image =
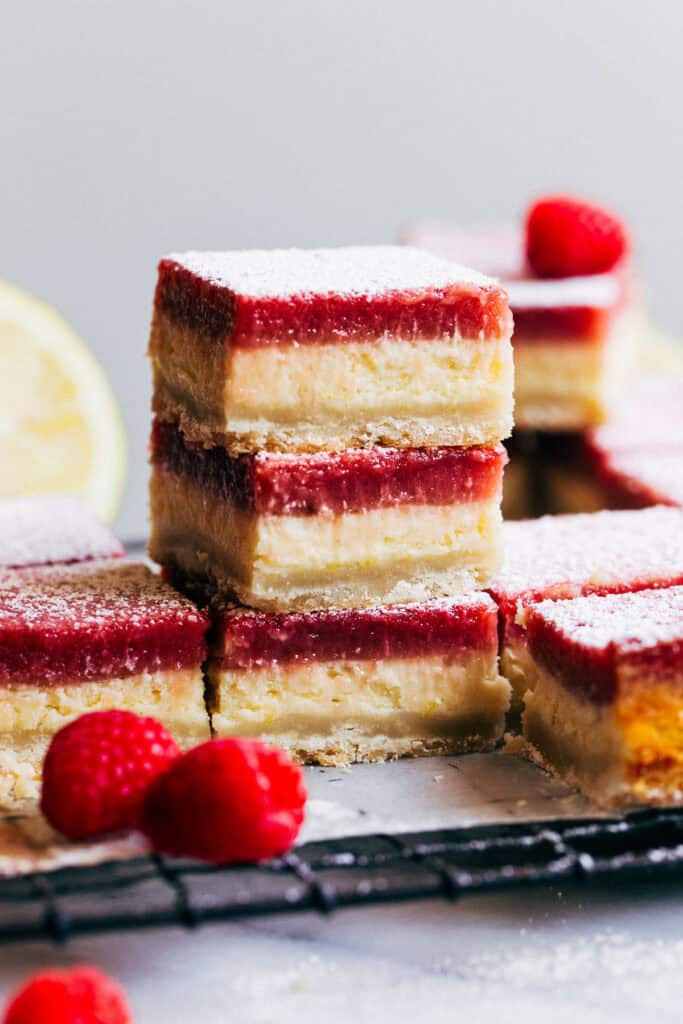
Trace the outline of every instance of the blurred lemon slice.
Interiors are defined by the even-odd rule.
[[[88,348],[56,311],[17,288],[0,281],[0,496],[33,495],[53,492],[76,493],[84,497],[101,520],[111,523],[119,509],[126,472],[126,444],[120,412],[105,373]]]

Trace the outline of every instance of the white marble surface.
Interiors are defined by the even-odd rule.
[[[0,948],[0,990],[3,994],[28,971],[49,965],[93,961],[118,978],[128,990],[138,1023],[153,1024],[238,1022],[246,1024],[325,1022],[453,1022],[464,1018],[477,1023],[513,1021],[523,1013],[526,1021],[605,1021],[679,1021],[683,990],[683,885],[653,884],[636,886],[564,887],[463,898],[459,903],[428,902],[341,911],[326,919],[314,914],[292,915],[236,924],[207,926],[190,933],[175,928],[135,934],[81,938],[60,949],[43,943]],[[510,820],[523,814],[585,812],[585,805],[529,767],[498,755],[357,768],[350,772],[311,770],[309,774],[313,811],[309,835],[390,821],[398,827],[413,827],[415,815],[432,826],[482,818]]]

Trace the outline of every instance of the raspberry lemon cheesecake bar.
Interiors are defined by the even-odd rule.
[[[545,600],[561,600],[589,594],[633,591],[683,584],[683,511],[670,508],[653,508],[640,511],[611,511],[580,515],[548,516],[539,519],[505,523],[503,529],[504,555],[503,567],[488,588],[499,608],[501,621],[501,670],[511,683],[513,710],[519,711],[525,691],[533,686],[535,674],[530,662],[528,638],[522,622],[525,608]]]
[[[118,558],[64,566],[0,570],[0,799],[33,795],[45,751],[52,734],[70,719],[95,709],[124,708],[160,719],[183,746],[209,737],[201,665],[205,655],[206,616],[143,565]]]
[[[496,442],[509,434],[512,423],[511,319],[506,294],[500,286],[480,274],[411,248],[387,246],[308,250],[184,253],[160,261],[149,347],[154,371],[154,408],[159,417],[178,421],[187,439],[225,446],[231,454],[260,449],[287,451],[334,450],[380,443],[391,446],[474,445]]]
[[[509,685],[497,671],[497,615],[494,603],[485,593],[414,605],[282,614],[272,614],[226,606],[216,612],[208,670],[208,696],[213,729],[217,735],[258,735],[282,747],[299,760],[324,764],[338,764],[406,756],[488,749],[501,737],[509,699]]]
[[[350,449],[334,453],[261,453],[232,456],[222,446],[207,447],[186,441],[177,425],[157,420],[153,428],[151,501],[152,517],[151,556],[170,570],[206,578],[218,591],[235,595],[242,603],[262,609],[280,611],[414,601],[470,589],[488,580],[499,564],[502,477],[506,456],[503,446]]]
[[[631,366],[640,316],[634,294],[624,229],[616,218],[591,205],[560,197],[537,202],[527,212],[526,227],[507,226],[494,230],[467,231],[446,225],[420,224],[405,234],[408,242],[447,258],[465,262],[501,279],[507,291],[514,318],[515,424],[518,429],[577,431],[604,422],[619,397]],[[562,252],[562,259],[554,260],[555,253]]]
[[[534,675],[532,691],[527,694],[524,716],[524,736],[533,755],[556,773],[578,783],[589,796],[603,804],[680,802],[683,798],[683,586],[666,589],[541,603],[525,610],[525,621],[531,665]]]

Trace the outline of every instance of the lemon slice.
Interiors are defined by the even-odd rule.
[[[103,369],[84,343],[56,311],[17,288],[0,281],[0,497],[58,492],[79,494],[86,499],[100,519],[110,523],[118,513],[126,472],[125,436],[119,409]]]

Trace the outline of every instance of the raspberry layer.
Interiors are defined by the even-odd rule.
[[[488,588],[500,608],[506,630],[511,630],[521,607],[548,599],[555,600],[591,594],[605,594],[672,586],[683,581],[683,512],[665,508],[653,508],[640,511],[607,511],[575,516],[546,516],[539,519],[505,523],[503,528],[504,544],[504,560],[502,568]]]
[[[242,668],[279,663],[342,660],[370,660],[384,658],[408,658],[455,653],[464,650],[493,649],[497,646],[497,618],[495,604],[484,593],[456,599],[401,606],[283,614],[267,614],[241,609],[229,609],[219,616],[220,646],[213,652],[225,667]]]
[[[56,685],[60,683],[126,677],[141,673],[199,667],[204,657],[204,636],[208,623],[206,617],[142,564],[104,561],[71,566],[0,572],[0,684],[9,686],[34,685]]]
[[[0,567],[11,568],[76,562],[122,556],[124,552],[122,545],[108,529],[97,521],[86,505],[78,498],[63,496],[48,496],[37,498],[7,498],[0,501]]]
[[[152,459],[168,471],[187,478],[212,496],[231,502],[238,508],[264,515],[318,515],[322,513],[358,512],[367,509],[410,504],[423,505],[442,505],[485,500],[498,495],[506,454],[501,444],[488,447],[397,449],[386,448],[352,449],[343,452],[290,455],[264,453],[231,457],[220,445],[209,448],[186,442],[176,424],[156,420],[152,437]]]
[[[526,614],[526,630],[530,653],[570,690],[594,704],[612,703],[619,695],[622,683],[642,673],[649,679],[669,680],[681,674],[681,651],[683,647],[683,585],[664,589],[605,595],[592,595],[567,601],[543,602],[530,608]]]
[[[165,316],[209,339],[223,338],[235,347],[316,343],[340,344],[344,341],[378,339],[387,335],[409,339],[419,336],[430,338],[456,334],[473,339],[499,337],[507,322],[507,299],[501,288],[481,275],[412,249],[396,247],[360,247],[323,250],[286,250],[181,254],[160,261],[155,307]]]

